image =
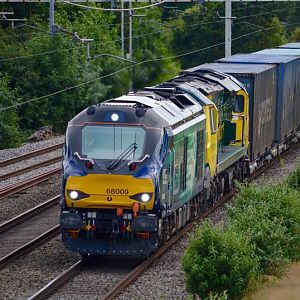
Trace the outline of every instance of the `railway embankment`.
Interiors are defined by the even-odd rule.
[[[130,299],[130,297],[135,297],[139,299],[188,299],[189,295],[186,289],[185,279],[185,275],[182,269],[182,258],[188,246],[190,241],[194,239],[195,231],[182,239],[173,247],[167,253],[163,255],[161,259],[145,272],[133,283],[127,288],[123,292],[118,299]],[[293,172],[300,163],[300,148],[289,151],[290,152],[286,156],[274,164],[255,180],[255,184],[265,185],[269,185],[273,183],[279,183],[285,180],[290,173]],[[227,215],[225,207],[220,207],[209,216],[209,220],[212,225],[223,226],[227,221]]]
[[[214,227],[208,224],[199,228],[194,236],[183,257],[183,263],[188,291],[205,299],[213,295],[225,299],[225,294],[230,299],[239,299],[255,290],[255,286],[268,280],[270,276],[281,277],[289,264],[298,261],[300,257],[300,238],[299,234],[300,228],[300,166],[283,181],[278,183],[254,184],[240,186],[234,201],[226,208],[226,223],[223,227],[218,226]]]

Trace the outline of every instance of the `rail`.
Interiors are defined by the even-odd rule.
[[[211,207],[201,214],[195,219],[190,222],[175,235],[164,244],[157,252],[153,254],[143,262],[122,278],[109,292],[105,294],[103,299],[108,300],[113,299],[121,294],[124,289],[135,280],[139,277],[138,276],[148,268],[157,260],[168,250],[174,245],[194,227],[198,223],[202,220],[210,215],[214,211],[218,208],[222,206],[227,202],[231,200],[236,192],[235,188],[231,190],[217,201],[213,207]],[[71,267],[65,271],[60,275],[49,283],[39,291],[28,299],[44,299],[48,297],[72,277],[77,273],[79,273],[83,265],[83,261],[81,260]],[[259,169],[253,174],[249,180],[250,181],[255,179],[276,162],[274,159],[272,162],[263,167]],[[284,156],[288,153],[286,153],[282,156]]]
[[[57,225],[50,229],[46,232],[37,237],[31,241],[22,246],[5,256],[0,259],[0,267],[2,268],[13,259],[14,259],[31,251],[47,241],[48,241],[59,234],[60,232],[60,227],[61,226]]]
[[[49,179],[49,177],[60,174],[61,172],[61,167],[55,169],[45,173],[32,178],[27,180],[21,181],[21,182],[17,184],[11,185],[0,190],[0,200],[6,197],[19,192],[36,185],[45,181]]]
[[[1,224],[0,225],[1,242],[2,244],[0,260],[0,267],[6,265],[9,261],[34,249],[43,243],[49,240],[60,232],[60,228],[55,219],[47,223],[43,226],[38,225],[45,223],[45,211],[52,215],[51,209],[58,205],[60,197],[60,194],[27,211]],[[25,221],[29,221],[27,225],[26,225]],[[41,219],[39,215],[43,214]],[[25,237],[23,233],[29,233],[25,235]],[[53,228],[53,222],[55,225]],[[19,229],[18,225],[21,226]]]
[[[0,167],[2,167],[6,166],[10,164],[13,164],[22,160],[23,160],[34,157],[38,155],[41,155],[46,153],[51,152],[58,149],[62,147],[64,143],[60,143],[56,144],[47,148],[45,148],[31,152],[15,157],[11,158],[6,160],[0,161]]]
[[[3,180],[23,174],[39,168],[53,164],[57,162],[61,161],[62,157],[61,155],[54,158],[37,163],[30,166],[19,169],[9,173],[3,174],[5,175],[0,175],[0,181]]]
[[[30,300],[37,300],[41,299],[41,300],[46,298],[53,293],[56,289],[73,276],[80,272],[81,269],[83,265],[83,260],[80,260],[73,265],[57,277],[50,282],[45,286],[33,295],[27,299]]]
[[[7,221],[0,224],[0,234],[21,223],[44,211],[57,204],[60,198],[60,194],[48,200],[17,216]]]

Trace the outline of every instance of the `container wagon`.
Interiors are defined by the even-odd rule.
[[[216,62],[223,63],[233,63],[256,64],[267,64],[276,65],[277,80],[276,91],[275,139],[274,142],[279,144],[281,150],[287,147],[295,137],[298,130],[299,132],[299,119],[296,119],[296,110],[299,110],[298,99],[299,95],[295,95],[299,85],[300,67],[300,56],[291,55],[265,54],[238,54],[230,57],[221,59]]]

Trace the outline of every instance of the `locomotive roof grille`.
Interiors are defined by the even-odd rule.
[[[119,102],[108,102],[110,103],[104,102],[106,103],[102,103],[101,106],[110,107],[110,106],[113,107],[127,107],[136,108],[139,106],[135,103],[131,103]]]

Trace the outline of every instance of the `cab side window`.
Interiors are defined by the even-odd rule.
[[[235,95],[234,106],[234,112],[239,113],[245,112],[244,111],[244,97],[240,95],[236,96]]]
[[[216,132],[216,122],[213,109],[214,108],[210,108],[210,122],[211,132],[212,134]]]

